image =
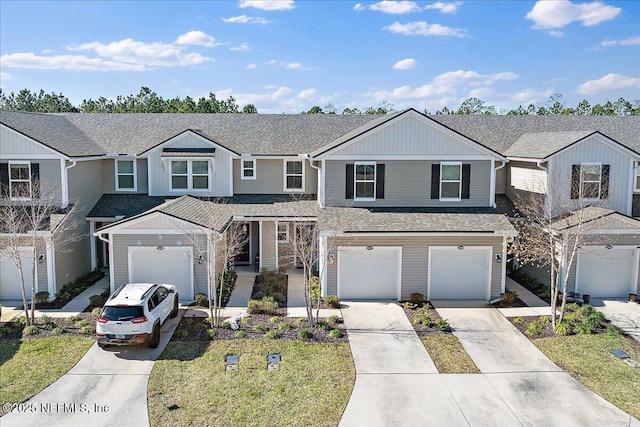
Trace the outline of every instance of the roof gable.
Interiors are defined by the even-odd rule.
[[[141,153],[142,157],[146,155],[167,149],[174,150],[182,149],[186,151],[197,149],[218,148],[232,155],[240,155],[240,154],[223,146],[194,130],[188,129],[176,135]]]
[[[32,159],[37,158],[66,158],[67,156],[45,145],[34,139],[3,124],[0,124],[0,141],[3,141],[0,145],[0,158],[22,158],[27,157]]]

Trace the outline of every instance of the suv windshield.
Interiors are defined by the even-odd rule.
[[[143,309],[141,306],[108,306],[104,308],[101,317],[108,319],[110,321],[125,321],[144,316]]]

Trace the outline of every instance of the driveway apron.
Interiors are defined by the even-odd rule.
[[[85,355],[68,373],[26,402],[32,412],[14,412],[7,414],[0,419],[1,427],[20,426],[62,426],[66,427],[79,426],[148,426],[147,395],[148,380],[154,363],[166,346],[182,316],[182,310],[177,318],[167,320],[161,330],[161,339],[159,347],[155,349],[143,347],[110,347],[103,349],[94,344]]]
[[[535,426],[539,425],[552,426],[622,426],[637,425],[638,421],[586,388],[553,363],[494,308],[458,308],[437,308],[438,313],[449,322],[466,351],[474,361],[490,385],[493,393],[497,393],[517,419],[518,424]],[[455,385],[450,385],[452,392],[456,395]],[[461,380],[463,388],[465,381]]]

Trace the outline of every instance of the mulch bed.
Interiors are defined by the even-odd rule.
[[[504,303],[503,301],[499,301],[491,305],[494,307],[497,308],[501,308],[522,307],[528,307],[528,305],[518,298],[516,297],[514,301],[512,303],[508,304]]]
[[[30,335],[23,334],[24,326],[15,322],[7,322],[4,326],[0,327],[0,338],[17,339],[36,339],[54,336],[66,336],[70,335],[95,336],[96,316],[88,312],[84,312],[72,318],[36,318],[35,326],[38,327],[38,334]],[[92,334],[83,333],[81,330],[82,323],[79,327],[78,323],[84,319],[92,327]],[[57,326],[63,329],[62,333],[57,334],[52,330]],[[46,324],[46,319],[55,323],[55,326]]]
[[[57,296],[53,301],[36,303],[36,309],[40,310],[43,309],[60,309],[85,290],[94,285],[94,284],[105,276],[104,272],[100,271],[94,271],[78,279],[75,283],[71,284],[65,285],[61,291],[62,296]],[[109,292],[107,288],[106,295],[102,294],[105,299],[109,296]]]
[[[308,328],[314,336],[308,341],[315,342],[348,342],[347,332],[341,318],[333,324],[327,319],[321,319],[329,323],[329,329],[309,328],[306,318],[294,318],[286,317],[283,310],[279,316],[252,314],[247,323],[240,322],[238,331],[243,331],[245,335],[242,339],[256,339],[265,340],[265,331],[254,331],[254,325],[266,325],[270,331],[277,331],[281,336],[277,339],[290,341],[299,340],[298,333],[301,329]],[[210,341],[211,339],[208,334],[209,324],[206,318],[198,317],[183,318],[172,337],[172,341]],[[237,339],[236,330],[219,326],[216,330],[215,340],[230,340]],[[329,335],[331,329],[338,329],[344,335],[340,338],[334,338]],[[282,330],[278,327],[284,323],[290,323],[293,328],[288,331]],[[272,322],[273,318],[278,318],[278,322]]]
[[[557,336],[553,331],[551,325],[550,316],[522,316],[524,317],[512,318],[507,318],[521,333],[530,339],[536,339]],[[542,318],[548,319],[543,321],[544,326],[539,334],[530,336],[525,333],[533,321],[540,320]],[[593,331],[593,334],[599,334],[606,333],[608,322],[606,321],[601,323],[601,327],[597,328]]]
[[[441,331],[438,327],[434,326],[428,326],[418,323],[414,323],[414,317],[422,311],[421,308],[413,309],[407,308],[404,304],[400,303],[399,304],[404,310],[405,314],[412,325],[418,336],[425,336],[437,334],[449,334],[453,333],[449,331]],[[431,318],[435,321],[441,318],[439,314],[435,309],[431,308],[429,311]]]

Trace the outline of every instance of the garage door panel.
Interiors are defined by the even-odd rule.
[[[461,251],[456,248],[431,248],[430,258],[429,299],[487,299],[489,295],[491,268],[491,248],[471,248],[467,247]]]
[[[635,264],[637,263],[634,249],[611,249],[593,248],[579,254],[578,264],[577,291],[582,294],[588,294],[595,297],[627,297],[637,280]]]
[[[149,248],[134,247],[129,249],[129,282],[162,283],[176,285],[181,300],[191,300],[194,298],[192,289],[193,277],[193,265],[191,249],[189,248],[169,249],[159,250],[155,247]]]
[[[0,299],[11,300],[22,300],[22,295],[19,270],[14,261],[6,255],[0,258]],[[27,299],[31,299],[32,270],[33,262],[31,255],[31,249],[27,248],[22,251],[22,266],[26,292],[27,294]]]
[[[394,300],[398,299],[399,280],[401,264],[401,249],[377,248],[370,250],[363,248],[349,248],[347,249],[339,249],[339,295],[341,299],[346,300],[350,299],[355,300],[367,299],[372,300]]]

